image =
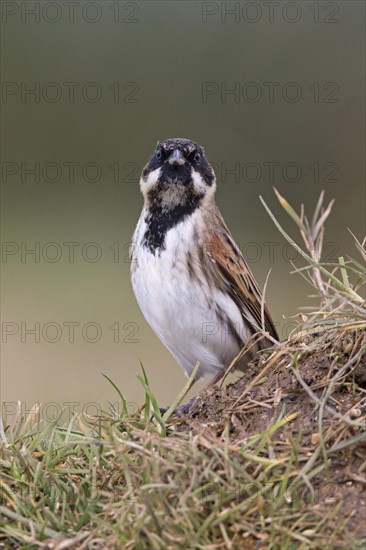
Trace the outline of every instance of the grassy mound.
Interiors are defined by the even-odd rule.
[[[173,415],[173,408],[162,415],[145,377],[141,379],[146,391],[146,404],[131,417],[121,394],[121,412],[110,411],[95,418],[74,418],[68,426],[46,424],[39,418],[37,406],[25,420],[20,414],[2,429],[0,493],[0,548],[89,549],[107,548],[146,549],[278,549],[363,548],[366,541],[366,435],[366,366],[363,301],[359,293],[364,276],[358,262],[341,260],[331,271],[320,260],[323,224],[331,208],[323,209],[320,200],[311,225],[302,213],[299,217],[280,196],[280,202],[300,227],[306,247],[302,252],[307,264],[300,268],[320,295],[320,307],[301,317],[301,328],[285,342],[276,344],[256,361],[235,384],[207,389],[200,394],[185,416]],[[364,254],[363,246],[356,240],[357,248]]]

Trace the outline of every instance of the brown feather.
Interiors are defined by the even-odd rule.
[[[253,334],[262,328],[261,308],[262,300],[262,294],[250,269],[217,208],[216,212],[212,212],[214,219],[209,225],[210,229],[206,243],[206,250],[213,269],[224,284],[245,319],[246,319],[245,309],[250,312],[258,326],[253,326]],[[269,311],[266,305],[264,305],[264,328],[273,338],[278,339],[278,335]]]

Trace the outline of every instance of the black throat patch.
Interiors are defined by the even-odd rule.
[[[172,228],[181,222],[194,212],[200,205],[203,195],[195,195],[191,194],[178,204],[167,206],[157,192],[152,192],[149,198],[149,211],[145,218],[147,226],[142,242],[142,245],[148,248],[152,253],[159,252],[165,249],[165,241],[167,232]]]

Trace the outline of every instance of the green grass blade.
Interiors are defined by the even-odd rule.
[[[190,376],[182,390],[170,406],[163,416],[163,420],[166,422],[170,417],[176,408],[181,402],[191,387],[196,375],[200,365],[199,362],[197,362]]]

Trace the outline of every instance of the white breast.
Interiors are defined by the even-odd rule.
[[[165,240],[165,249],[153,253],[141,243],[146,229],[145,217],[147,212],[143,210],[133,238],[131,274],[133,288],[140,307],[146,319],[155,332],[181,365],[188,376],[200,360],[199,378],[209,373],[213,375],[223,368],[227,367],[239,350],[239,346],[222,317],[217,311],[225,312],[239,333],[245,338],[243,319],[237,307],[229,297],[218,289],[210,288],[205,282],[204,273],[196,265],[196,272],[200,280],[190,277],[187,265],[187,255],[194,245],[195,226],[197,222],[196,213],[169,230]]]

